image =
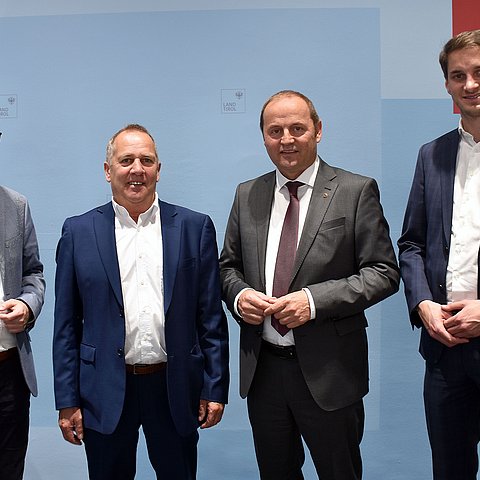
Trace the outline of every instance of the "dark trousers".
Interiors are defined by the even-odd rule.
[[[362,465],[359,445],[363,436],[364,420],[363,401],[336,411],[326,411],[320,408],[312,397],[301,372],[297,359],[281,358],[262,348],[253,383],[247,399],[249,416],[253,434],[257,459],[261,480],[300,480],[304,478],[301,469],[305,459],[302,438],[309,450],[319,478],[323,480],[359,480],[362,476]]]
[[[477,479],[478,463],[477,447],[480,439],[480,343],[478,339],[473,339],[470,343],[449,348],[445,348],[438,363],[433,365],[427,363],[424,384],[424,396],[427,426],[432,453],[434,480],[473,480]]]
[[[24,379],[18,355],[18,354],[0,363],[0,479],[5,480],[21,480],[23,475],[26,451],[28,442],[29,420],[30,393]]]
[[[134,480],[136,471],[136,452],[140,425],[144,431],[149,458],[158,480],[192,480],[196,478],[198,432],[193,432],[189,437],[181,437],[176,430],[171,417],[168,403],[165,370],[147,375],[136,375],[127,373],[126,393],[124,406],[118,426],[112,434],[104,435],[90,429],[86,429],[84,437],[90,480]]]

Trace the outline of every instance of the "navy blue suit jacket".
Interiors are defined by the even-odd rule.
[[[398,242],[399,250],[399,260],[411,322],[416,326],[421,327],[422,323],[415,307],[423,300],[431,300],[443,304],[447,302],[446,283],[446,274],[449,254],[452,220],[454,183],[456,162],[459,140],[459,133],[456,129],[422,146],[419,152],[416,168],[403,224],[402,234]],[[437,361],[443,348],[441,343],[431,338],[427,331],[422,327],[420,350],[426,360]]]
[[[123,407],[126,377],[124,356],[125,324],[122,292],[115,240],[115,218],[112,204],[108,203],[79,216],[65,220],[57,251],[55,318],[53,352],[56,408],[60,409],[77,406],[82,408],[85,427],[107,434],[112,433],[118,423]],[[170,410],[178,432],[186,436],[198,427],[198,411],[200,398],[226,404],[229,383],[227,322],[221,303],[215,229],[209,216],[160,201],[163,247],[165,331],[167,355],[167,381]]]

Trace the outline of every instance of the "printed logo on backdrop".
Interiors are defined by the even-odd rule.
[[[0,94],[0,119],[9,118],[17,118],[17,95],[13,94]]]
[[[221,112],[225,114],[241,113],[245,113],[246,109],[246,89],[221,89]]]

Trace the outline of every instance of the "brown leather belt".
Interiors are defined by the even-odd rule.
[[[160,362],[162,363],[150,364],[126,364],[126,369],[127,373],[130,373],[136,375],[142,375],[155,373],[160,371],[166,368],[168,362]]]
[[[2,362],[14,357],[15,356],[18,354],[18,351],[16,347],[14,347],[5,351],[1,351],[0,354],[0,362]]]

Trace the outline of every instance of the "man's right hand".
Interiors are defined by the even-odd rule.
[[[81,409],[78,407],[63,408],[59,412],[59,418],[58,423],[63,435],[64,439],[69,442],[76,445],[81,445],[83,438],[83,419]]]
[[[459,344],[468,343],[468,339],[464,338],[458,338],[450,334],[444,326],[444,321],[453,315],[450,313],[442,310],[441,305],[435,302],[428,300],[424,300],[418,304],[417,311],[426,329],[431,337],[448,347],[452,347]]]
[[[247,323],[254,325],[260,325],[265,320],[264,312],[267,307],[274,303],[276,299],[274,297],[270,297],[258,291],[251,289],[247,289],[242,293],[238,299],[237,308],[243,320]]]

